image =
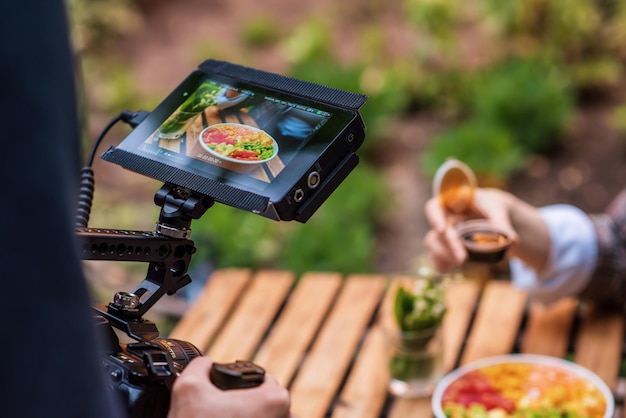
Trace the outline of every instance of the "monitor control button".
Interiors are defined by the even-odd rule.
[[[307,185],[310,189],[314,189],[317,188],[320,183],[321,180],[319,172],[315,171],[312,171],[309,175],[307,181]]]
[[[294,194],[293,198],[295,202],[299,202],[298,203],[302,201],[304,197],[304,191],[301,189],[297,189],[294,193]]]

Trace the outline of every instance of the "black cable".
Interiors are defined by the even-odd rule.
[[[87,162],[86,167],[91,167],[93,164],[97,150],[101,142],[104,137],[113,126],[118,122],[122,120],[122,115],[121,113],[110,121],[108,123],[102,131],[94,143],[92,149],[91,153]]]
[[[124,110],[107,124],[93,144],[92,150],[86,165],[82,168],[80,172],[79,191],[75,224],[78,227],[87,227],[91,210],[95,188],[95,179],[92,167],[96,154],[98,148],[103,139],[108,132],[117,122],[122,121],[129,124],[133,128],[143,121],[149,114],[149,112],[143,111],[133,112]]]

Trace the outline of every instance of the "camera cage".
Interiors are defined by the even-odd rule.
[[[145,279],[131,292],[117,292],[112,300],[106,307],[94,306],[95,313],[105,318],[114,327],[124,332],[130,337],[139,341],[150,341],[159,337],[158,329],[154,323],[143,318],[144,314],[165,294],[172,295],[192,281],[187,272],[192,256],[196,250],[193,241],[189,239],[191,231],[190,227],[192,220],[200,218],[214,203],[213,199],[195,193],[175,185],[166,184],[155,194],[154,202],[162,208],[154,232],[78,227],[75,233],[81,245],[81,254],[84,260],[95,260],[144,262],[149,263]]]
[[[359,111],[367,99],[365,95],[357,94],[256,69],[210,59],[200,64],[164,101],[138,123],[130,123],[134,130],[116,147],[111,147],[101,155],[102,159],[143,175],[161,180],[164,184],[154,197],[154,203],[162,208],[153,232],[89,228],[87,223],[90,204],[79,201],[77,234],[84,260],[145,262],[149,264],[145,279],[131,292],[118,292],[107,306],[94,306],[96,313],[135,340],[150,341],[158,338],[159,333],[155,324],[142,317],[165,294],[172,295],[192,281],[186,270],[196,249],[190,237],[192,219],[199,219],[216,201],[276,220],[306,222],[359,162],[356,152],[364,140],[365,125]],[[329,121],[318,124],[321,128],[306,139],[277,177],[265,190],[247,186],[254,183],[237,183],[242,177],[235,174],[232,182],[228,174],[216,174],[215,167],[195,169],[151,153],[140,152],[138,147],[182,105],[186,97],[195,93],[206,80],[240,92],[247,91],[259,101],[277,103],[288,109],[328,115]],[[93,178],[81,183],[81,198],[86,194],[89,200],[93,195]],[[200,167],[200,161],[193,161],[194,167]],[[93,173],[87,166],[86,171]]]
[[[306,222],[358,163],[356,151],[363,142],[365,126],[358,110],[366,100],[364,96],[220,61],[206,60],[194,74],[211,74],[221,80],[235,81],[236,88],[259,88],[262,98],[279,101],[281,105],[311,111],[306,105],[314,102],[317,109],[337,111],[337,117],[318,133],[330,136],[321,138],[309,137],[291,160],[281,171],[285,175],[270,183],[266,191],[228,181],[229,176],[205,175],[204,170],[195,171],[161,160],[139,155],[131,148],[111,147],[101,155],[102,159],[163,182],[163,186],[154,195],[154,203],[161,207],[158,221],[151,232],[87,227],[95,185],[90,162],[82,169],[75,231],[83,260],[127,261],[149,263],[145,278],[130,292],[118,291],[106,306],[93,306],[98,331],[104,338],[106,352],[103,362],[112,379],[111,384],[124,396],[131,416],[165,416],[169,403],[169,394],[175,378],[191,359],[203,353],[188,342],[161,338],[155,323],[143,317],[165,294],[172,295],[192,281],[187,271],[196,248],[190,237],[192,221],[201,217],[216,201],[276,220]],[[236,375],[231,366],[214,363],[210,375],[211,381],[222,389],[247,388],[263,382],[264,370],[253,363],[236,361]],[[148,130],[154,131],[154,122],[161,124],[177,104],[166,101],[152,112],[123,112],[105,128],[94,147],[94,154],[100,141],[115,121],[122,120],[134,128],[129,137],[141,138]],[[114,329],[121,331],[138,342],[121,345]],[[288,102],[295,97],[302,99],[297,103]],[[184,83],[174,91],[181,92]],[[275,97],[263,96],[268,91]]]

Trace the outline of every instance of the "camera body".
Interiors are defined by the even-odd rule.
[[[203,354],[190,342],[160,338],[156,324],[143,318],[144,314],[165,294],[173,294],[191,281],[186,272],[195,249],[193,241],[182,237],[173,237],[154,232],[104,229],[82,227],[75,230],[81,246],[82,258],[86,260],[101,260],[149,263],[146,278],[131,292],[118,291],[108,306],[94,306],[96,329],[102,351],[102,363],[113,393],[120,398],[120,404],[126,406],[129,418],[158,418],[167,416],[172,386],[177,377],[192,359]],[[187,233],[191,218],[200,216],[211,203],[196,196],[182,196],[177,188],[163,187],[155,199],[163,206],[160,218],[160,231],[181,234]]]
[[[169,409],[171,389],[175,379],[189,362],[202,354],[194,345],[188,342],[172,339],[158,338],[148,342],[143,341],[125,344],[121,344],[113,328],[103,316],[96,316],[96,323],[105,351],[102,356],[102,361],[105,372],[109,379],[108,383],[113,393],[121,397],[120,402],[127,407],[128,417],[166,417]]]

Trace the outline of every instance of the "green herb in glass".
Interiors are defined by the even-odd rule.
[[[417,380],[430,379],[441,366],[441,346],[436,350],[440,352],[433,353],[429,351],[431,342],[438,332],[446,311],[445,302],[445,293],[441,283],[437,283],[425,278],[419,278],[412,288],[399,287],[396,292],[393,305],[394,320],[399,329],[390,337],[393,347],[393,354],[390,360],[390,370],[392,378],[407,382]]]
[[[217,100],[220,95],[222,88],[213,84],[207,83],[203,83],[183,103],[159,128],[157,134],[160,138],[173,139],[181,136],[199,113],[208,107],[217,104]]]
[[[442,285],[425,278],[420,278],[415,283],[412,289],[400,286],[396,293],[393,306],[394,308],[394,316],[396,323],[401,331],[418,331],[434,327],[440,325],[446,311],[444,296],[445,297]]]

